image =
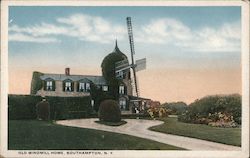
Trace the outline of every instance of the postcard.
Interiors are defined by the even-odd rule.
[[[244,1],[66,1],[6,0],[1,3],[1,156],[6,158],[15,157],[147,157],[215,157],[242,158],[249,157],[249,2]]]

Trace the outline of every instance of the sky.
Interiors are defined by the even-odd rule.
[[[101,75],[101,63],[104,57],[113,51],[117,39],[120,50],[130,58],[130,53],[126,22],[126,17],[131,16],[132,22],[135,45],[135,59],[147,58],[147,69],[137,73],[139,82],[140,96],[162,102],[185,101],[183,102],[190,103],[197,99],[207,95],[241,93],[241,7],[217,7],[213,6],[209,7],[172,7],[174,6],[154,7],[150,6],[146,7],[134,6],[127,7],[103,6],[68,7],[42,6],[38,7],[32,6],[11,6],[9,9],[9,32],[8,36],[9,44],[8,52],[9,68],[9,93],[14,94],[29,94],[30,90],[30,84],[33,71],[38,71],[46,73],[64,73],[65,67],[71,67],[71,74],[92,75]]]

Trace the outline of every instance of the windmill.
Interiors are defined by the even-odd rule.
[[[136,74],[136,72],[146,69],[146,58],[141,59],[134,61],[134,57],[135,53],[134,44],[133,33],[132,28],[131,17],[127,17],[126,19],[127,21],[127,25],[129,41],[130,45],[131,57],[131,64],[129,64],[128,60],[125,60],[119,61],[115,63],[115,67],[116,77],[118,78],[122,78],[123,75],[131,71],[129,70],[132,69],[132,74],[133,72],[132,79],[133,89],[136,97],[139,98],[139,91],[138,80]],[[138,107],[135,108],[138,110]]]

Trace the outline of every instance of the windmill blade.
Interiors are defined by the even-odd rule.
[[[135,51],[134,46],[133,33],[132,28],[131,17],[127,17],[127,25],[129,40],[131,53],[131,57],[133,74],[135,88],[136,96],[139,97],[138,88],[136,73],[135,68],[134,57]]]
[[[133,35],[132,26],[131,17],[127,17],[127,24],[128,32],[130,47],[132,55],[133,54],[135,54],[134,47],[134,42]]]
[[[142,59],[136,60],[136,67],[135,68],[136,72],[146,69],[146,58],[144,58]]]
[[[115,69],[117,70],[121,69],[125,67],[128,67],[129,65],[129,63],[127,59],[123,60],[122,60],[115,63]]]

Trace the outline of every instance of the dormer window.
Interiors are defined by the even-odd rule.
[[[52,85],[52,81],[46,81],[46,90],[51,91],[52,91],[52,87],[53,89]]]
[[[63,82],[63,87],[64,91],[69,92],[74,91],[74,84],[72,80],[68,79]]]
[[[102,86],[102,90],[106,92],[107,90],[108,92],[108,87],[109,86],[106,85]]]
[[[77,91],[80,92],[88,92],[90,89],[90,81],[88,79],[84,78],[84,79],[79,80],[77,84]]]
[[[71,91],[72,90],[71,83],[72,82],[65,82],[65,91]]]
[[[120,85],[119,88],[119,94],[125,94],[125,86],[124,85]]]
[[[89,91],[90,89],[90,83],[86,83],[86,91]]]
[[[45,78],[44,85],[44,90],[47,91],[54,91],[55,89],[55,81],[53,79],[49,78],[47,78],[46,80]]]
[[[79,91],[81,92],[85,91],[85,83],[80,82],[79,85]]]

